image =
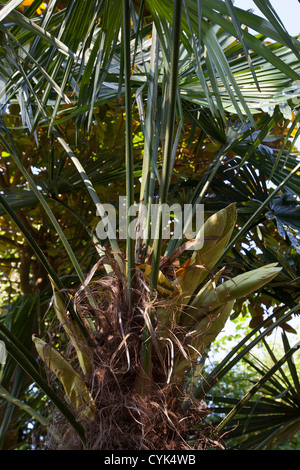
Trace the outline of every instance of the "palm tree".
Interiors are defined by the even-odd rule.
[[[206,448],[212,443],[202,429],[194,440],[189,439],[203,414],[197,403],[199,388],[186,390],[191,374],[197,376],[200,357],[224,326],[237,299],[249,295],[271,281],[282,268],[272,263],[228,277],[221,268],[225,262],[230,266],[230,250],[269,209],[272,199],[287,188],[291,191],[299,168],[289,139],[297,137],[298,112],[292,113],[298,93],[299,42],[288,35],[269,2],[255,1],[269,21],[234,6],[231,0],[186,0],[137,2],[129,1],[64,2],[51,0],[45,9],[35,0],[22,13],[17,9],[23,1],[11,0],[0,11],[2,38],[1,72],[5,82],[5,104],[18,105],[17,128],[3,110],[1,141],[3,158],[9,158],[18,179],[19,187],[4,186],[0,196],[0,203],[24,237],[29,250],[50,280],[34,292],[27,292],[31,313],[40,303],[40,292],[49,300],[49,286],[53,291],[53,305],[59,328],[56,343],[42,340],[34,318],[27,345],[21,343],[22,328],[19,324],[9,327],[15,311],[11,311],[0,325],[0,339],[5,342],[10,359],[5,368],[1,396],[22,407],[18,397],[24,381],[23,370],[52,402],[59,412],[50,428],[55,446],[99,449]],[[233,164],[232,156],[240,158],[234,170],[235,184],[240,188],[244,172],[252,164],[255,171],[266,168],[267,178],[277,185],[272,193],[264,186],[257,204],[249,207],[250,216],[245,223],[235,207],[244,199],[234,199],[213,212],[195,238],[203,242],[203,247],[174,235],[167,244],[162,238],[163,222],[160,210],[156,220],[140,219],[146,236],[136,240],[127,233],[124,241],[109,237],[106,246],[96,237],[88,215],[82,216],[70,198],[80,190],[88,197],[98,215],[105,217],[99,186],[123,179],[127,203],[126,228],[135,221],[129,210],[136,203],[148,207],[157,200],[159,209],[182,193],[181,204],[190,203],[193,209],[209,198],[219,175]],[[60,249],[67,254],[67,266],[34,236],[42,231],[24,217],[24,209],[38,205],[42,208]],[[100,136],[104,106],[114,110],[110,123],[124,115],[124,154],[112,155],[111,148]],[[81,236],[92,240],[93,256],[81,256],[81,247],[71,242],[59,214],[62,208],[80,229]],[[28,138],[31,155],[36,155],[32,142],[49,144],[46,167],[41,164],[38,176],[31,171],[41,163],[20,158],[19,138]],[[191,149],[203,157],[198,163],[201,179],[185,178],[180,158],[189,170],[179,146],[190,141]],[[283,119],[292,123],[281,146],[274,149],[274,164],[270,167],[266,142]],[[53,373],[51,386],[37,366],[41,361]],[[9,406],[2,424],[2,437],[8,427],[14,409]],[[44,425],[46,419],[28,405],[24,408]],[[292,163],[285,172],[275,173],[283,161]],[[12,375],[17,370],[14,388],[8,391]],[[256,28],[258,34],[254,36],[243,25]],[[58,394],[61,384],[67,400]],[[153,236],[150,229],[154,224],[157,231]],[[29,309],[21,306],[22,317]]]

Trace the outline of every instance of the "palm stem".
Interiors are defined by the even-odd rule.
[[[163,161],[162,178],[160,189],[159,209],[158,213],[157,228],[155,238],[152,267],[151,271],[150,288],[151,294],[157,287],[158,275],[162,244],[162,213],[160,209],[167,201],[170,180],[170,176],[172,169],[172,155],[176,106],[177,92],[177,81],[179,54],[181,11],[181,0],[174,0],[174,11],[173,32],[170,71],[170,77],[168,98],[167,107],[167,115],[166,136]],[[143,343],[141,355],[143,374],[141,388],[141,395],[144,396],[147,391],[147,384],[151,382],[151,357],[152,347],[149,329],[145,327],[143,338]],[[152,319],[150,314],[150,321]]]
[[[167,106],[167,120],[163,161],[162,176],[162,183],[160,187],[160,195],[158,216],[157,227],[157,231],[155,240],[151,276],[151,283],[150,290],[156,289],[157,285],[159,266],[162,244],[162,213],[161,208],[167,201],[170,179],[170,174],[172,170],[171,162],[172,164],[172,153],[174,129],[177,95],[178,73],[179,52],[180,40],[181,8],[181,0],[174,0],[174,10],[173,31],[171,57],[169,90]]]
[[[126,237],[127,275],[127,279],[129,302],[131,304],[132,291],[131,290],[133,285],[134,265],[135,260],[134,255],[134,241],[130,234],[129,226],[132,220],[132,215],[130,215],[130,207],[132,207],[134,203],[134,176],[132,135],[132,113],[131,90],[131,65],[130,42],[130,17],[129,0],[123,0],[123,43],[125,83],[125,99],[126,121],[126,152],[125,156],[126,168],[126,212],[127,216],[126,223],[126,228],[127,232]]]

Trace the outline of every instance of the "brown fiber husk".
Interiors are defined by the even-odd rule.
[[[161,299],[149,300],[149,290],[141,274],[137,272],[134,286],[132,307],[129,308],[128,295],[124,276],[112,260],[113,274],[104,276],[89,282],[89,295],[93,297],[95,307],[92,308],[85,289],[79,290],[75,295],[77,312],[85,319],[90,316],[96,328],[96,332],[91,335],[94,343],[93,352],[93,373],[84,378],[93,399],[96,409],[95,419],[91,421],[82,421],[86,432],[87,450],[176,450],[205,449],[221,445],[215,439],[213,430],[209,424],[205,424],[204,419],[207,414],[197,403],[186,413],[182,411],[181,402],[184,398],[180,384],[176,383],[166,383],[166,370],[161,363],[161,358],[166,359],[165,346],[162,347],[160,358],[152,346],[152,378],[143,397],[140,392],[140,385],[143,371],[140,362],[141,349],[143,340],[143,330],[145,323],[145,312],[153,311]],[[58,441],[53,438],[49,439],[49,448],[74,450],[83,448],[81,441],[67,423],[57,415],[53,424],[54,431],[62,437]],[[153,316],[153,331],[157,332],[158,324]]]

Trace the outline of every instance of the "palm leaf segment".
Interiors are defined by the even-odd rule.
[[[122,71],[122,55],[118,38],[122,23],[122,6],[120,2],[95,1],[89,4],[82,2],[70,2],[67,9],[47,15],[48,7],[40,17],[32,19],[17,11],[8,11],[2,25],[2,32],[5,42],[1,71],[6,81],[6,93],[9,100],[19,90],[17,97],[21,106],[24,123],[31,130],[35,129],[41,117],[53,123],[61,104],[67,104],[62,115],[77,117],[80,124],[86,119],[90,126],[94,107],[125,95],[120,82]],[[253,113],[264,107],[269,110],[278,105],[284,110],[289,99],[297,98],[300,90],[295,85],[299,75],[299,43],[292,38],[286,40],[271,23],[237,8],[235,22],[230,21],[227,15],[233,11],[227,7],[233,2],[222,2],[218,0],[204,1],[200,12],[200,3],[193,0],[188,0],[182,14],[182,27],[178,78],[181,99],[219,112],[224,117],[226,111],[237,113],[242,120],[244,115],[251,121]],[[133,21],[136,37],[131,46],[134,59],[131,81],[134,93],[146,85],[150,58],[149,49],[151,42],[149,35],[151,25],[138,29],[141,24],[139,14],[132,8]],[[161,17],[173,24],[173,3],[169,0],[163,3],[154,1],[147,5],[151,11],[157,29],[161,50],[161,70],[165,67],[169,37],[167,22],[160,22]],[[253,36],[239,25],[253,26],[262,36]],[[276,43],[267,48],[264,37],[269,37]],[[57,26],[63,17],[65,21],[64,32]],[[77,21],[79,11],[84,20],[79,28]],[[18,50],[27,55],[25,60],[21,59]],[[198,18],[201,12],[202,18],[200,30]],[[53,61],[49,72],[49,56]],[[100,24],[94,20],[101,18]],[[26,44],[31,44],[27,52]],[[243,42],[237,42],[242,36]]]

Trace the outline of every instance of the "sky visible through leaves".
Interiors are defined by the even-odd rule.
[[[270,2],[283,23],[289,33],[294,36],[300,34],[300,24],[299,20],[300,14],[300,4],[298,0],[270,0]],[[235,0],[234,2],[235,6],[245,9],[253,9],[253,13],[259,14],[259,16],[263,16],[262,14],[256,6],[253,0]]]

